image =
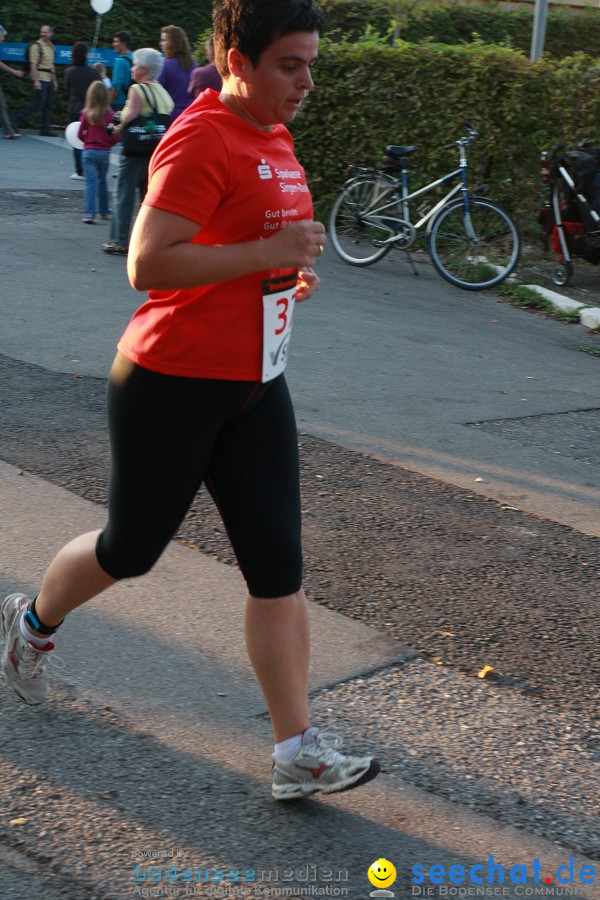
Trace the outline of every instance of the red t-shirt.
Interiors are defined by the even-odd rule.
[[[283,125],[276,125],[271,132],[262,132],[231,112],[220,102],[218,93],[208,89],[176,119],[152,157],[148,191],[144,203],[184,217],[203,226],[192,242],[209,245],[247,242],[271,236],[288,221],[313,219],[313,210],[304,172],[294,156],[292,137]],[[191,289],[149,292],[149,299],[135,313],[118,346],[122,353],[143,367],[166,374],[228,380],[261,381],[262,369],[263,314],[263,282],[291,270],[276,270],[251,274],[221,283]]]

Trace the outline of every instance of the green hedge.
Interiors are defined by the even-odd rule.
[[[355,39],[362,37],[369,26],[384,36],[389,32],[392,20],[396,21],[402,39],[415,43],[433,40],[450,44],[469,43],[477,36],[486,43],[502,43],[529,52],[533,19],[533,3],[523,9],[507,10],[496,2],[464,4],[451,0],[358,0],[319,0],[326,14],[328,32],[338,31]],[[184,0],[172,0],[166,8],[149,0],[138,0],[125,6],[117,2],[109,13],[101,19],[100,45],[109,46],[114,31],[126,29],[132,33],[135,46],[157,46],[161,26],[172,23],[184,28],[193,43],[211,25],[212,0],[199,0],[192,4]],[[40,23],[53,25],[57,44],[71,44],[77,40],[92,41],[97,19],[88,0],[7,0],[0,11],[0,22],[9,30],[9,40],[30,40],[38,35]],[[548,15],[545,53],[558,58],[581,52],[600,55],[600,14],[594,9],[577,14],[551,10]]]
[[[456,5],[446,10],[434,10],[418,19],[411,21],[402,36],[409,41],[443,40],[446,44],[469,43],[476,36],[486,43],[504,44],[523,51],[529,56],[533,25],[533,4],[524,9],[508,11],[493,2],[481,5],[467,6]],[[596,9],[575,14],[564,11],[553,11],[548,13],[544,47],[545,57],[562,58],[580,52],[596,56],[600,53],[600,15]]]
[[[212,0],[201,0],[192,4],[184,0],[172,0],[165,9],[159,4],[142,1],[129,4],[126,9],[118,2],[114,4],[112,10],[101,18],[98,46],[110,49],[113,35],[118,31],[127,29],[131,34],[134,47],[150,46],[158,48],[161,28],[169,24],[177,24],[185,30],[192,44],[211,27]],[[8,41],[29,41],[38,38],[40,24],[50,24],[54,31],[54,44],[71,45],[76,41],[83,40],[91,46],[95,34],[97,18],[88,0],[9,0],[0,11],[0,22],[8,31]],[[30,102],[33,93],[29,78],[17,79],[7,73],[0,73],[1,84],[9,105],[9,111],[13,113]],[[66,122],[66,99],[60,89],[55,98],[55,122]],[[63,65],[57,69],[60,88],[62,83]],[[204,63],[203,52],[198,61]]]
[[[98,46],[110,47],[113,34],[117,31],[126,30],[131,33],[134,47],[152,46],[158,48],[160,29],[169,24],[177,24],[186,31],[191,42],[195,41],[200,32],[211,26],[212,0],[197,0],[193,3],[183,0],[173,0],[165,7],[148,0],[140,0],[125,6],[117,1],[110,12],[102,17]],[[0,14],[0,23],[8,30],[8,41],[29,41],[38,37],[40,24],[49,24],[54,29],[54,43],[70,45],[82,39],[91,45],[95,32],[97,18],[88,0],[11,0],[3,4]]]
[[[459,46],[402,43],[396,48],[373,36],[361,42],[324,40],[314,74],[316,86],[292,128],[299,157],[307,172],[319,216],[324,218],[349,164],[376,165],[388,143],[410,143],[420,148],[411,161],[415,184],[438,176],[456,166],[456,152],[442,147],[460,135],[464,118],[472,120],[482,134],[473,147],[469,157],[475,172],[492,159],[489,195],[508,206],[526,229],[534,220],[540,197],[539,152],[560,143],[571,146],[586,138],[600,145],[600,64],[584,55],[530,64],[526,55],[511,48],[474,42]],[[5,73],[1,79],[12,112],[31,95],[31,87]],[[24,91],[23,101],[15,92]]]
[[[486,43],[503,44],[530,53],[534,8],[532,4],[523,9],[507,10],[499,3],[458,4],[453,0],[430,0],[418,3],[408,0],[320,0],[326,13],[328,32],[335,30],[354,39],[360,39],[369,27],[383,35],[388,34],[392,20],[397,24],[396,34],[410,43],[441,42],[451,45],[469,43],[478,38]],[[544,55],[560,58],[580,52],[596,56],[600,53],[600,15],[597,10],[592,9],[576,13],[561,10],[548,12]]]
[[[324,45],[315,72],[316,87],[292,128],[299,157],[307,171],[319,214],[323,217],[345,175],[346,164],[373,165],[379,161],[386,144],[416,144],[420,151],[410,159],[415,181],[432,179],[455,167],[456,152],[442,147],[460,135],[464,119],[470,119],[482,133],[469,155],[475,171],[492,161],[489,195],[509,206],[526,227],[540,200],[540,151],[561,143],[572,145],[582,139],[596,140],[600,126],[600,67],[586,56],[532,65],[523,54],[509,49],[475,43],[459,47],[402,44],[399,48],[357,45]]]

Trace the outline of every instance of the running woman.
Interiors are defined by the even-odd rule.
[[[308,704],[309,627],[302,575],[298,446],[294,415],[284,375],[295,304],[312,298],[320,282],[312,266],[323,252],[325,228],[313,219],[312,200],[287,127],[314,85],[311,74],[323,25],[321,10],[309,0],[219,0],[214,9],[215,57],[223,82],[221,95],[207,89],[182,113],[161,142],[151,161],[148,192],[133,231],[127,265],[132,287],[150,293],[121,337],[108,385],[108,416],[112,455],[108,521],[103,531],[85,534],[65,545],[51,564],[34,601],[17,592],[2,603],[2,626],[7,644],[0,664],[7,684],[25,703],[40,703],[47,697],[46,670],[55,632],[67,614],[119,580],[142,575],[154,565],[178,527],[202,482],[206,483],[223,518],[247,585],[245,630],[248,653],[265,698],[274,732],[272,795],[281,800],[346,790],[373,779],[379,771],[377,759],[342,754],[339,739],[311,725]]]

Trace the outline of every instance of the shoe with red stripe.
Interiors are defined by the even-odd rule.
[[[297,799],[317,792],[326,793],[340,792],[357,787],[375,778],[380,771],[379,761],[371,756],[362,757],[346,755],[337,751],[343,742],[341,737],[330,732],[311,727],[304,732],[301,747],[297,754],[289,761],[278,760],[273,754],[272,785],[272,796],[279,800]]]
[[[51,660],[54,643],[49,643],[44,649],[40,649],[22,637],[19,626],[21,616],[28,608],[30,601],[24,594],[16,593],[6,597],[0,606],[0,625],[5,643],[4,651],[0,660],[0,670],[7,685],[21,701],[33,705],[41,703],[47,699],[48,685],[46,670],[48,664]],[[61,662],[55,658],[52,662]]]

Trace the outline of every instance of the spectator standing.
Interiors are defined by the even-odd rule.
[[[188,87],[191,73],[197,65],[191,54],[191,50],[189,40],[184,30],[174,25],[168,25],[161,30],[160,41],[160,46],[165,58],[162,70],[158,80],[173,99],[174,107],[171,117],[172,122],[194,99],[188,94]]]
[[[79,41],[75,43],[72,49],[72,65],[65,70],[64,77],[64,83],[68,101],[67,110],[70,122],[78,121],[80,117],[86,101],[86,96],[88,89],[93,82],[101,80],[101,76],[94,67],[87,64],[88,48],[84,42]],[[82,149],[73,148],[75,171],[70,177],[74,179],[84,179],[82,159]]]
[[[128,31],[120,31],[114,35],[112,45],[117,54],[113,67],[111,88],[109,92],[109,101],[114,112],[121,112],[126,102],[128,89],[132,82],[132,71],[133,57],[131,51],[131,38]]]
[[[17,132],[22,122],[27,120],[30,115],[38,110],[42,110],[42,123],[40,134],[49,137],[57,137],[56,133],[51,130],[51,120],[54,92],[58,87],[55,70],[55,51],[52,43],[53,29],[47,25],[43,25],[40,30],[40,39],[29,46],[29,58],[30,72],[34,87],[35,97],[31,104],[13,118],[12,123]]]
[[[132,156],[123,152],[120,157],[115,201],[109,241],[102,244],[102,251],[117,255],[127,255],[136,188],[139,192],[141,202],[146,194],[150,156]],[[149,92],[156,112],[167,115],[171,113],[174,102],[157,80],[164,62],[159,52],[151,47],[134,51],[133,57],[132,76],[135,82],[129,90],[126,104],[121,114],[119,124],[114,127],[114,134],[122,132],[126,126],[140,115],[149,115],[151,108],[145,92]]]
[[[0,86],[0,119],[4,133],[4,139],[19,139],[21,136],[13,127],[9,119],[5,99]],[[23,76],[23,71],[14,69],[0,60],[0,70],[8,72],[20,78]],[[0,42],[4,41],[7,33],[6,29],[0,24]]]
[[[206,56],[209,61],[208,65],[195,68],[192,72],[188,87],[188,93],[193,99],[208,88],[221,92],[222,80],[215,63],[214,42],[212,34],[205,44],[205,52]]]
[[[99,61],[93,64],[93,66],[99,73],[105,86],[106,86],[107,90],[110,90],[112,86],[112,83],[110,79],[107,75],[107,70],[102,62]]]
[[[86,184],[85,196],[86,208],[82,222],[86,224],[93,224],[96,212],[96,194],[101,219],[109,219],[108,191],[106,178],[109,164],[110,149],[119,138],[108,129],[112,124],[114,114],[109,107],[108,91],[100,78],[88,86],[85,101],[85,107],[81,114],[78,137],[85,145],[82,153]]]

